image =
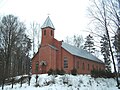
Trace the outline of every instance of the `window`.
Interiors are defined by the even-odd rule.
[[[68,61],[67,57],[64,57],[64,68],[68,68]]]
[[[44,30],[44,35],[46,35],[46,30]]]
[[[98,66],[96,66],[97,71],[98,70]]]
[[[88,71],[89,69],[89,63],[88,65]]]
[[[51,37],[53,33],[51,29]]]
[[[77,69],[79,69],[79,61],[76,62]]]
[[[35,64],[35,72],[38,72],[39,63],[38,60]]]
[[[101,71],[101,67],[100,66],[99,71]]]
[[[94,69],[94,65],[92,65],[93,71]]]
[[[84,70],[85,69],[84,64],[83,62],[82,69]]]

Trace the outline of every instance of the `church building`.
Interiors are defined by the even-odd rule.
[[[105,68],[105,66],[103,62],[93,55],[85,50],[76,47],[68,44],[62,41],[59,41],[56,39],[54,37],[55,28],[49,16],[48,16],[41,28],[42,29],[42,33],[41,44],[37,53],[33,56],[32,61],[32,74],[36,74],[47,73],[50,69],[57,70],[55,69],[63,70],[67,73],[71,73],[71,71],[73,68],[77,69],[77,73],[80,74],[90,74],[91,72],[91,70],[95,69],[100,70],[104,70]]]

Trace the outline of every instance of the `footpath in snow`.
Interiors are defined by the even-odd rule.
[[[23,83],[22,87],[20,87],[20,83],[14,84],[13,89],[12,87],[11,89],[12,85],[5,85],[4,90],[120,90],[115,86],[117,85],[115,79],[112,78],[108,79],[100,78],[96,78],[96,79],[91,77],[90,75],[79,75],[75,76],[66,74],[67,75],[63,75],[59,76],[61,75],[51,76],[53,75],[48,76],[47,74],[41,74],[40,76],[39,74],[37,85],[36,82],[36,78],[35,80],[36,75],[32,75],[31,82],[30,81],[30,86],[28,86],[28,81],[25,82],[27,83]],[[2,90],[2,87],[0,87],[0,90]]]

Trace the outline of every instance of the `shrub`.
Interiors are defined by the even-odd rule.
[[[58,68],[57,70],[56,68],[55,73],[59,75],[61,72]]]
[[[47,71],[48,75],[53,75],[54,74],[54,70],[53,69],[49,69],[48,73]]]
[[[62,68],[62,70],[57,69],[55,70],[51,69],[47,72],[49,76],[50,75],[64,75],[65,73],[65,72]]]
[[[72,76],[73,75],[77,75],[77,69],[75,68],[74,67],[71,71]]]
[[[36,82],[35,87],[39,87],[41,86],[37,83]]]
[[[64,75],[65,73],[66,72],[62,69],[61,68],[59,75]]]
[[[55,73],[56,71],[56,74],[60,75],[64,75],[65,73],[66,72],[62,69],[63,70],[56,69]]]
[[[92,70],[91,72],[91,76],[95,78],[101,77],[106,78],[114,78],[115,76],[115,74],[109,71],[103,70]]]

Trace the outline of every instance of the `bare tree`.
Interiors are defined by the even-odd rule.
[[[2,57],[2,62],[3,66],[1,67],[0,68],[3,68],[3,73],[2,73],[3,78],[7,78],[12,76],[12,77],[16,75],[25,74],[26,72],[26,67],[25,69],[27,61],[29,62],[30,60],[29,56],[29,52],[31,48],[31,41],[25,33],[26,28],[24,24],[25,23],[20,22],[17,17],[16,17],[12,15],[5,15],[7,16],[3,16],[0,21],[0,39],[1,37],[0,42],[0,57]]]
[[[111,33],[115,34],[115,32],[117,29],[119,25],[119,16],[117,10],[118,10],[117,6],[118,8],[118,1],[120,0],[113,0],[115,1],[111,0],[92,0],[92,5],[88,8],[89,14],[89,16],[92,18],[91,25],[92,23],[96,31],[98,30],[102,32],[106,35],[108,39],[108,43],[110,50],[111,55],[113,64],[114,65],[114,69],[116,76],[116,78],[118,86],[119,86],[119,84],[118,80],[116,67],[113,53],[111,42],[110,32],[113,32]]]
[[[72,40],[70,39],[73,39],[67,36],[65,39],[65,42],[69,44],[72,44]]]
[[[33,57],[36,51],[35,48],[36,50],[36,45],[38,50],[40,43],[40,35],[41,33],[40,24],[39,24],[35,22],[34,22],[30,24],[32,30],[33,36],[32,43],[33,41]],[[36,42],[38,43],[35,43]]]
[[[82,35],[75,35],[73,36],[73,40],[74,46],[75,46],[79,48],[83,48],[83,41],[84,43]]]
[[[83,48],[83,43],[84,41],[82,35],[73,35],[73,37],[69,37],[67,36],[65,40],[66,43],[70,44],[79,48]]]

